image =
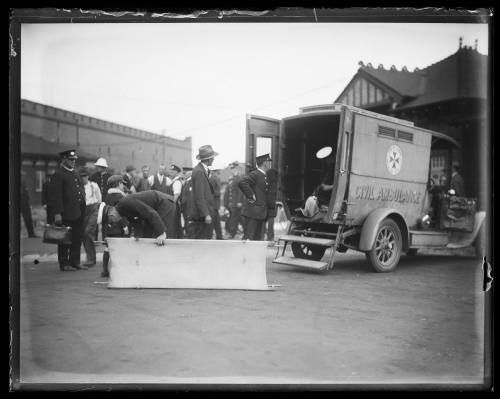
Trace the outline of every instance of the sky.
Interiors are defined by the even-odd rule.
[[[245,114],[252,114],[280,118],[297,114],[302,106],[332,103],[356,73],[359,61],[401,69],[404,65],[411,71],[416,67],[422,69],[458,51],[459,37],[463,37],[463,44],[471,47],[478,38],[478,51],[488,55],[488,28],[486,24],[463,24],[441,23],[432,24],[366,23],[161,23],[148,24],[120,23],[108,24],[23,24],[21,32],[21,98],[180,139],[191,136],[193,141],[193,162],[200,146],[210,144],[220,154],[215,159],[213,167],[222,169],[234,160],[245,161]]]

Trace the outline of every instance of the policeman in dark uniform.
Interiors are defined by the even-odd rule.
[[[85,191],[80,176],[75,170],[75,165],[77,157],[75,149],[61,152],[60,155],[62,159],[59,169],[55,172],[51,180],[49,188],[49,200],[51,208],[54,214],[54,223],[57,225],[63,225],[71,227],[71,245],[58,244],[58,260],[61,271],[68,271],[80,269],[87,269],[87,267],[80,265],[80,249],[82,244],[83,234],[83,224],[86,206],[85,199]]]
[[[243,208],[242,215],[247,218],[245,229],[244,239],[255,240],[263,240],[263,226],[269,215],[269,184],[266,171],[270,168],[270,163],[271,159],[269,154],[256,157],[256,162],[257,168],[249,173],[241,179],[239,186],[248,201]]]

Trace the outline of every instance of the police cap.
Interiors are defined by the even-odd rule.
[[[68,150],[60,152],[59,155],[63,158],[73,159],[77,159],[79,157],[77,157],[75,149],[70,149],[72,150]]]
[[[171,170],[174,170],[178,172],[181,172],[181,168],[178,166],[174,164],[173,163],[170,167]]]

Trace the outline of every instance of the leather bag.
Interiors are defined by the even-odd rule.
[[[67,245],[71,244],[71,227],[65,226],[59,226],[51,225],[47,224],[44,229],[43,242],[46,243],[59,244],[63,244]]]

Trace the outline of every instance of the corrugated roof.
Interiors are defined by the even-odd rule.
[[[59,144],[57,143],[48,141],[38,136],[33,135],[29,133],[22,133],[21,138],[21,154],[38,154],[42,156],[49,156],[53,155],[55,159],[58,158],[60,152],[70,149],[75,148],[68,145]],[[96,155],[87,153],[77,149],[77,153],[79,157],[84,159],[91,160],[97,159]]]

